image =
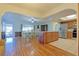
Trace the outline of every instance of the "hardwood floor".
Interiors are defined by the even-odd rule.
[[[41,44],[37,41],[35,40],[37,39],[29,39],[19,38],[15,38],[14,37],[13,42],[9,42],[8,44],[8,41],[5,45],[5,49],[4,56],[74,56],[74,55],[70,53],[60,49],[54,46],[52,46],[48,44]]]

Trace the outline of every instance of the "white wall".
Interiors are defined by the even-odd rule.
[[[31,20],[31,17],[25,16],[23,15],[10,12],[6,12],[8,13],[5,13],[3,17],[3,21],[7,24],[13,24],[14,30],[14,32],[20,32],[21,30],[21,26],[22,24],[29,25],[35,25],[31,23],[33,22],[29,21],[30,18]]]
[[[38,30],[41,31],[41,25],[43,25],[47,24],[48,26],[48,32],[58,32],[60,28],[60,24],[56,22],[42,22],[44,23],[40,22],[35,25],[35,30],[38,31]],[[39,25],[39,29],[37,29],[37,25]]]

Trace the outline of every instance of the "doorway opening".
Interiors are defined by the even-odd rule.
[[[34,30],[34,27],[30,25],[23,25],[22,28],[22,36],[25,38],[30,38]]]

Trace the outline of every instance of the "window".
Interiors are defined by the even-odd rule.
[[[11,24],[6,24],[5,29],[6,37],[9,36],[13,36],[13,28]]]
[[[48,31],[48,25],[47,24],[45,25],[41,25],[41,31]]]
[[[33,27],[29,26],[25,27],[23,27],[23,32],[31,32],[33,29]]]

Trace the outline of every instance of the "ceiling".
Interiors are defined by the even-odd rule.
[[[56,7],[60,5],[61,4],[52,3],[54,4],[50,3],[37,3],[39,4],[35,3],[37,4],[31,3],[33,4],[17,4],[17,6],[28,9],[29,10],[39,13],[45,13]]]
[[[56,13],[54,15],[50,15],[49,17],[45,18],[42,17],[45,16],[45,14],[49,13],[49,11],[51,11],[55,9],[56,10],[55,8],[57,8],[63,5],[65,5],[63,3],[23,3],[23,4],[22,3],[14,3],[14,4],[11,3],[11,4],[10,3],[9,4],[0,4],[1,7],[5,7],[6,9],[2,9],[2,10],[5,10],[8,9],[8,10],[11,9],[12,10],[12,13],[15,10],[24,13],[25,15],[30,15],[30,16],[33,16],[39,19],[45,19],[45,20],[48,20],[49,19],[49,20],[52,20],[53,17],[53,20],[59,19],[59,18],[64,17],[64,16],[71,15],[71,14],[74,14],[76,12],[72,10],[64,10],[59,12],[59,13]],[[9,9],[8,7],[10,7]],[[29,10],[27,11],[27,10]],[[32,13],[32,12],[34,12]],[[29,11],[29,12],[28,12]],[[61,14],[61,15],[60,15]],[[58,21],[58,20],[57,21]]]
[[[28,10],[35,13],[39,15],[44,15],[53,9],[61,5],[60,3],[31,3],[23,4],[25,3],[21,4],[23,3],[19,4],[10,4],[11,5],[15,6],[15,7],[23,9]],[[9,4],[8,4],[8,5],[9,5]]]
[[[66,10],[61,11],[46,18],[45,18],[45,20],[47,19],[47,22],[50,20],[50,21],[52,20],[57,22],[60,22],[63,21],[65,19],[65,20],[71,20],[73,17],[70,19],[69,18],[63,18],[63,17],[66,17],[66,16],[73,15],[73,14],[76,15],[76,11],[71,9],[66,9]],[[61,18],[63,18],[63,20]],[[48,20],[48,19],[50,19]]]

